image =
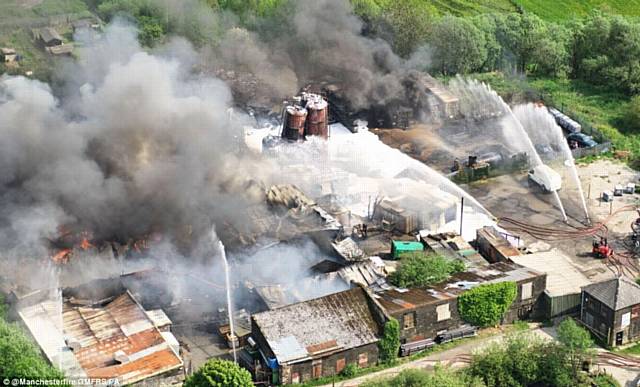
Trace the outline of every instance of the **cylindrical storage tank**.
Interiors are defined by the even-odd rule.
[[[324,138],[328,138],[328,103],[320,95],[314,94],[307,94],[307,104],[306,106],[308,114],[306,125],[305,135],[320,136]]]
[[[285,108],[282,137],[286,139],[296,141],[304,138],[305,124],[308,112],[305,108],[295,105],[290,105]]]

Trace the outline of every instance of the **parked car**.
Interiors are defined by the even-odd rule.
[[[594,141],[592,137],[580,132],[572,133],[567,136],[567,140],[570,144],[574,141],[580,148],[591,148],[597,146],[597,142]]]

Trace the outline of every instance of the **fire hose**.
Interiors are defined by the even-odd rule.
[[[634,211],[638,211],[640,217],[640,209],[633,205],[630,205],[619,208],[602,221],[594,224],[588,227],[577,227],[569,225],[563,228],[556,228],[529,224],[525,222],[509,218],[500,218],[497,225],[503,225],[507,230],[525,233],[539,240],[552,241],[557,241],[577,239],[598,236],[601,238],[606,238],[608,234],[608,229],[607,225],[614,217],[623,212]],[[633,259],[636,252],[627,249],[630,251],[616,253],[606,257],[604,262],[608,269],[618,276],[627,275],[634,278],[636,273],[640,273],[640,268]],[[631,225],[632,232],[637,235],[640,230],[640,223],[634,221]]]

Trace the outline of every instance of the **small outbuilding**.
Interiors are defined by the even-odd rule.
[[[11,63],[16,61],[17,59],[17,53],[15,49],[11,48],[5,48],[7,47],[3,48],[0,48],[0,53],[2,57],[3,62],[6,63]]]
[[[580,319],[584,325],[609,346],[620,346],[640,338],[640,286],[625,276],[609,280],[589,285],[582,288],[582,301]]]
[[[51,27],[45,27],[40,29],[39,29],[34,32],[35,38],[41,42],[45,47],[50,47],[59,46],[63,44],[63,39],[59,33],[55,29]]]
[[[562,315],[578,313],[580,309],[581,299],[581,288],[592,283],[571,261],[572,260],[556,248],[551,251],[512,256],[509,258],[514,262],[525,267],[547,274],[546,287],[543,294],[542,301],[542,308],[545,318],[551,318]]]

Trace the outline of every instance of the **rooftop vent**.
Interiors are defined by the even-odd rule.
[[[130,360],[128,355],[122,350],[119,350],[114,353],[114,359],[117,363],[121,364],[125,364],[129,362]]]
[[[72,337],[68,337],[66,338],[65,339],[65,343],[69,349],[75,352],[81,349],[81,343],[76,339]]]

